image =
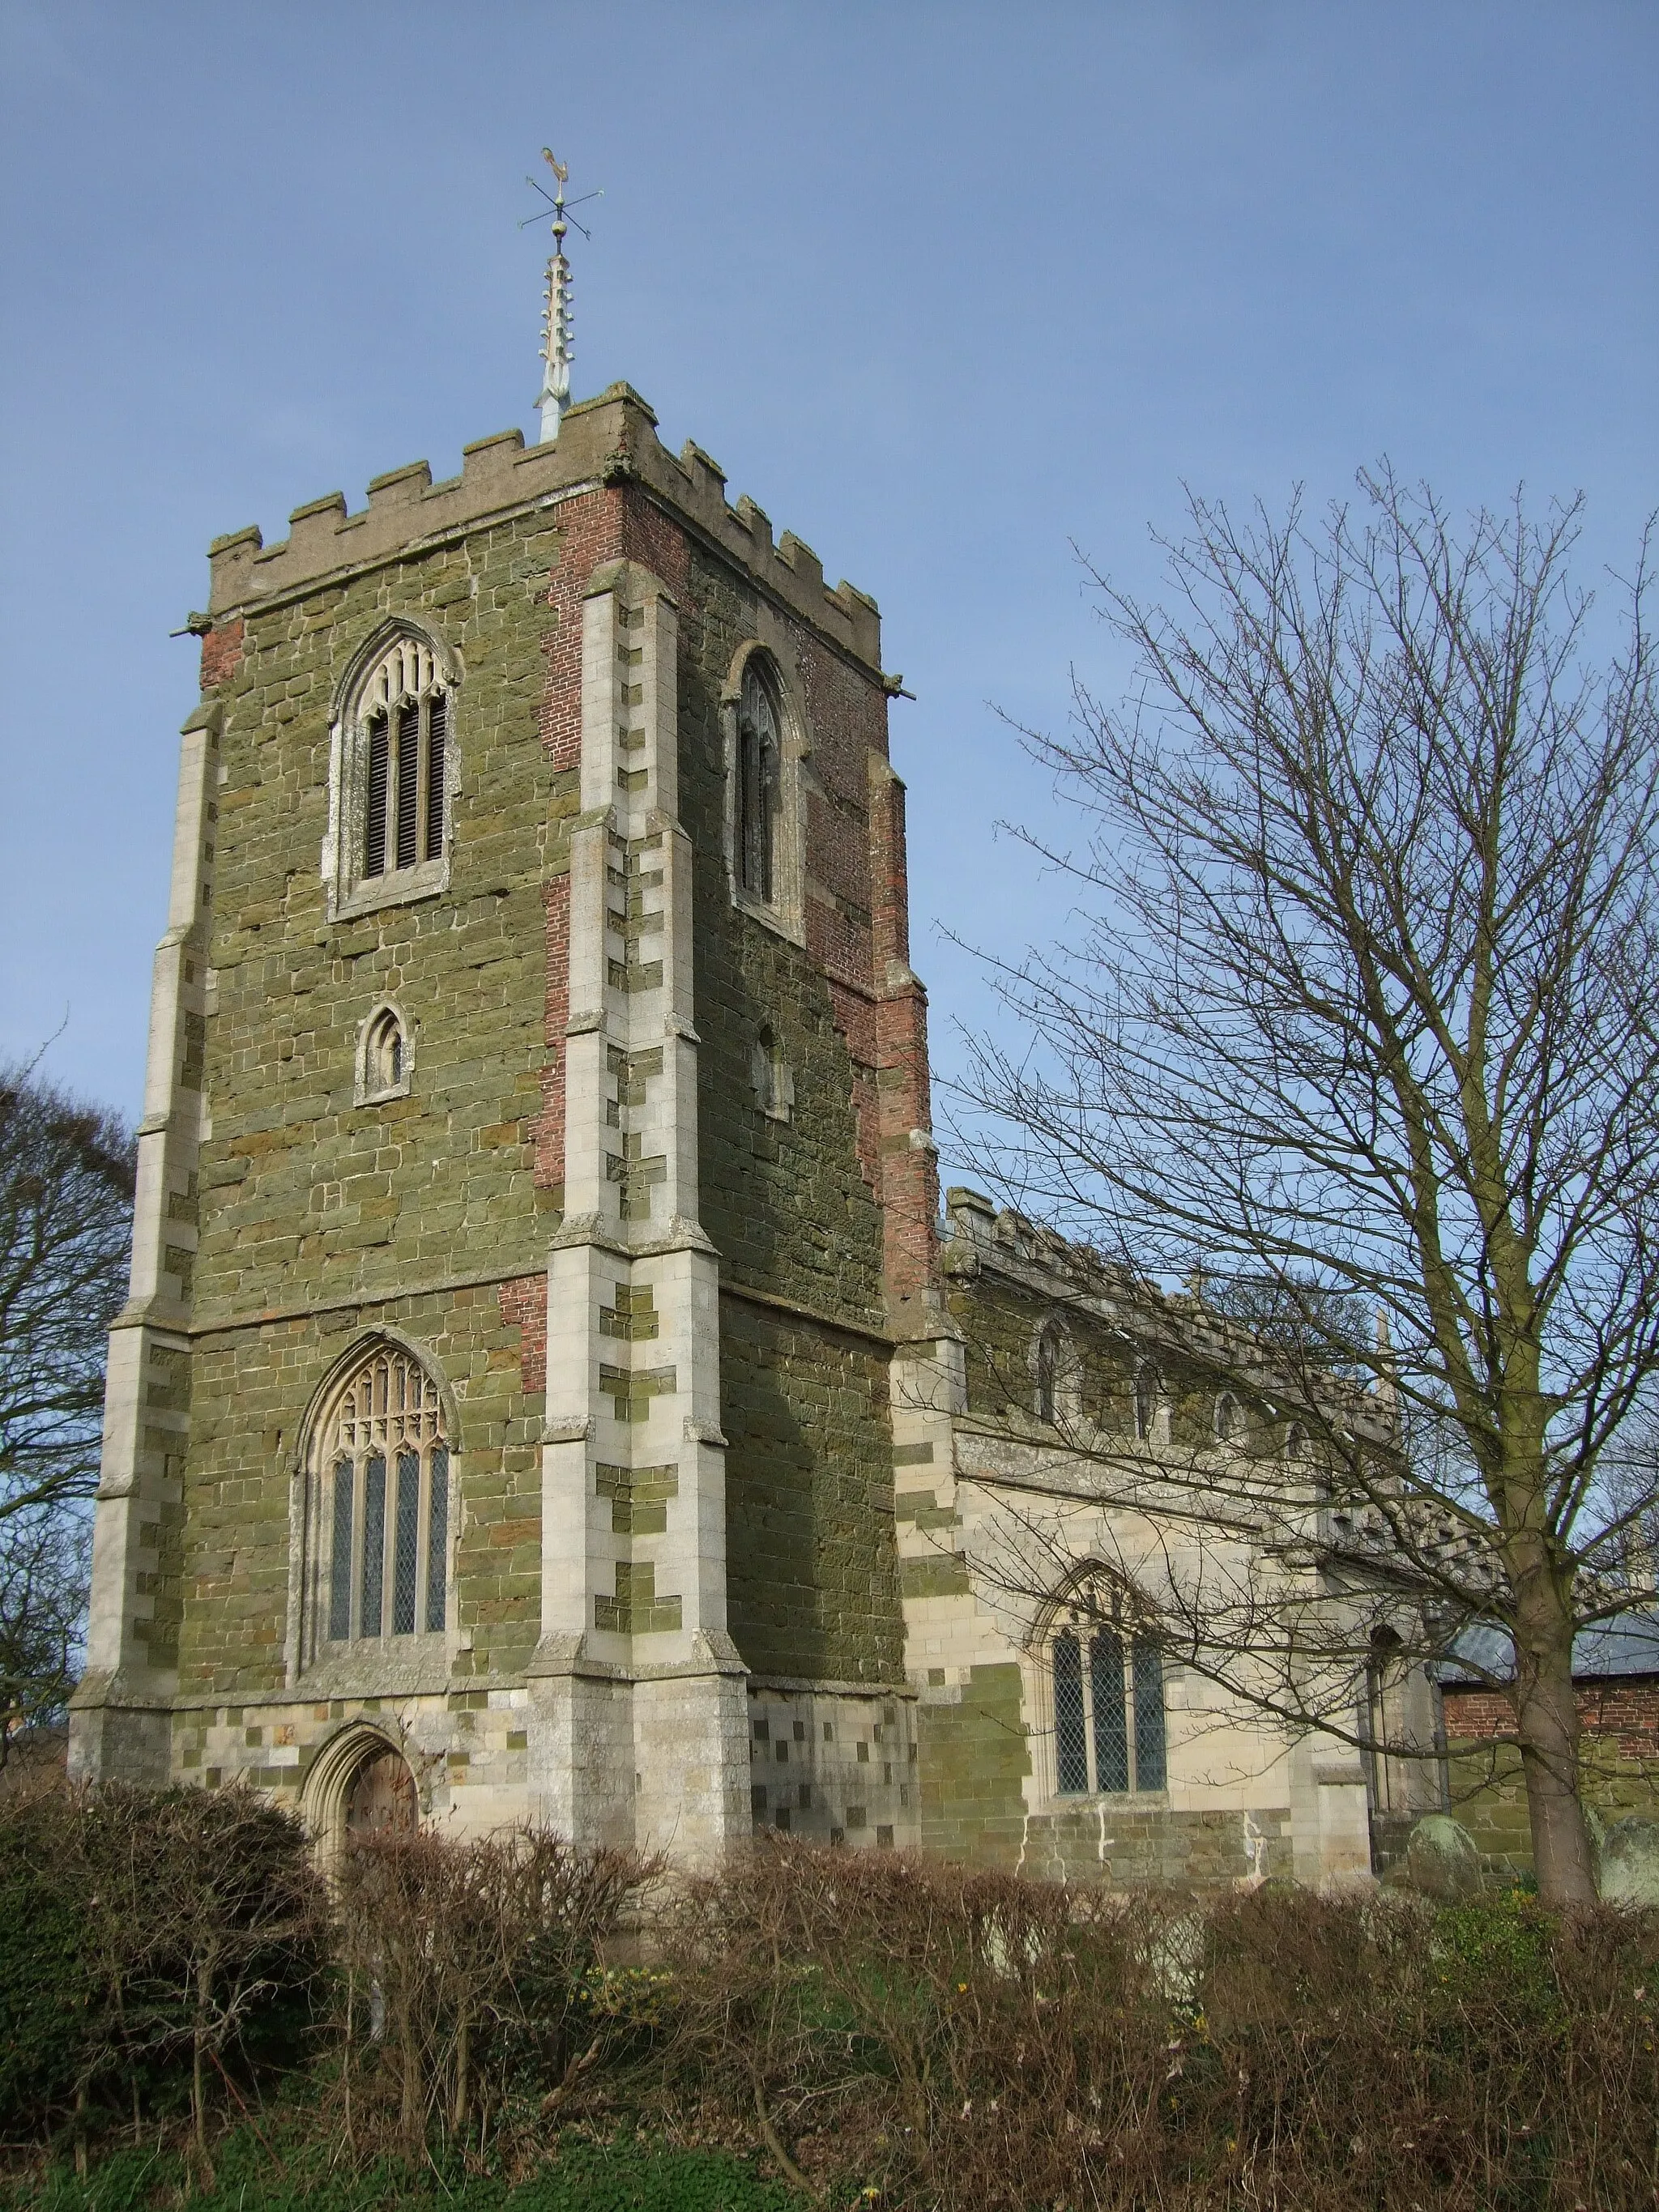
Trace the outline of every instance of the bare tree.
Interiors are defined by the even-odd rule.
[[[1315,1571],[1294,1581],[1297,1633],[1316,1650],[1319,1614],[1381,1586],[1443,1635],[1476,1618],[1507,1629],[1516,1654],[1511,1695],[1540,1891],[1560,1903],[1594,1899],[1571,1668],[1575,1631],[1643,1601],[1627,1540],[1652,1513],[1653,1474],[1625,1443],[1651,1419],[1659,1345],[1659,964],[1655,957],[1659,753],[1644,548],[1607,665],[1587,665],[1591,600],[1570,578],[1580,507],[1477,514],[1461,531],[1430,492],[1409,492],[1386,470],[1360,478],[1364,505],[1314,524],[1193,502],[1190,535],[1168,547],[1171,605],[1145,606],[1097,574],[1105,621],[1140,657],[1138,694],[1115,708],[1079,687],[1069,733],[1026,738],[1089,827],[1084,851],[1048,854],[1080,890],[1075,936],[997,975],[1024,1036],[1017,1049],[982,1042],[966,1091],[980,1161],[1027,1206],[1141,1275],[1199,1276],[1188,1307],[1218,1320],[1182,1340],[1242,1402],[1306,1434],[1327,1495],[1298,1533]],[[1247,1468],[1226,1510],[1282,1534],[1309,1483],[1291,1456]],[[1170,1473],[1199,1519],[1216,1453]],[[1287,1615],[1249,1594],[1240,1616],[1283,1632]],[[1115,1481],[1108,1452],[1091,1462],[1097,1491]],[[1353,1329],[1356,1301],[1387,1326]]]
[[[69,1685],[86,1584],[82,1512],[98,1482],[106,1333],[126,1291],[134,1176],[134,1140],[113,1114],[65,1097],[23,1068],[0,1073],[0,1765],[17,1729],[56,1717]]]
[[[89,1531],[78,1521],[56,1522],[43,1511],[14,1517],[0,1539],[0,1771],[6,1767],[14,1745],[33,1731],[61,1723],[76,1681],[88,1583]]]

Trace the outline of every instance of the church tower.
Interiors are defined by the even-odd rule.
[[[215,542],[199,705],[184,724],[169,923],[156,957],[131,1301],[112,1331],[88,1673],[74,1703],[72,1760],[82,1774],[253,1781],[327,1829],[412,1811],[474,1829],[532,1816],[571,1834],[708,1857],[759,1823],[854,1844],[918,1840],[913,1698],[906,1690],[893,1502],[895,1365],[914,1367],[939,1331],[923,993],[908,963],[902,793],[889,764],[878,609],[744,498],[695,445],[670,454],[639,395],[620,385],[578,406],[550,394],[552,435],[485,439],[447,483],[417,463],[377,479],[357,512],[336,493],[298,508],[280,544],[247,529]]]

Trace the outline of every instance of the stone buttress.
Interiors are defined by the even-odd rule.
[[[172,1700],[177,1690],[178,1578],[164,1571],[164,1534],[174,1535],[182,1514],[183,1473],[190,1426],[189,1308],[198,1234],[198,1165],[203,1128],[207,937],[211,912],[221,713],[210,700],[188,718],[182,733],[167,929],[155,955],[143,1112],[140,1123],[129,1302],[110,1332],[100,1475],[94,1509],[93,1589],[85,1671],[72,1703],[71,1771],[142,1780],[167,1771]]]
[[[659,579],[624,561],[596,571],[581,607],[581,809],[570,834],[569,986],[565,1115],[565,1216],[548,1265],[548,1412],[544,1454],[542,1637],[532,1660],[532,1761],[552,1825],[577,1837],[626,1835],[694,1860],[716,1853],[749,1827],[745,1672],[726,1629],[725,1466],[720,1412],[718,1259],[698,1220],[697,1036],[693,1024],[690,844],[678,817],[676,607]]]

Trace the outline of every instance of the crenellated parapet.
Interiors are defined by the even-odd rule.
[[[811,547],[787,531],[775,546],[768,515],[746,495],[728,504],[723,471],[690,440],[677,458],[659,441],[653,409],[629,386],[620,384],[568,410],[556,442],[528,447],[516,428],[466,446],[460,475],[434,482],[424,459],[385,473],[369,483],[366,505],[352,513],[343,493],[333,491],[293,510],[288,538],[267,547],[257,526],[220,537],[209,548],[212,581],[209,611],[215,622],[426,550],[494,520],[560,502],[601,486],[636,483],[738,566],[775,601],[852,659],[880,673],[880,616],[875,600],[844,580],[830,589]]]

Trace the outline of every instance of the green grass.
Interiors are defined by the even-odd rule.
[[[67,2166],[54,2166],[40,2179],[0,2193],[8,2212],[146,2212],[188,2204],[189,2212],[384,2212],[392,2206],[420,2208],[420,2212],[802,2212],[802,2199],[742,2160],[722,2153],[679,2150],[627,2137],[606,2145],[570,2143],[544,2172],[515,2188],[488,2178],[447,2178],[390,2163],[360,2172],[330,2171],[325,2153],[313,2148],[278,2165],[252,2136],[243,2130],[216,2145],[214,2188],[191,2194],[185,2162],[175,2154],[122,2148],[102,2160],[82,2182]]]

